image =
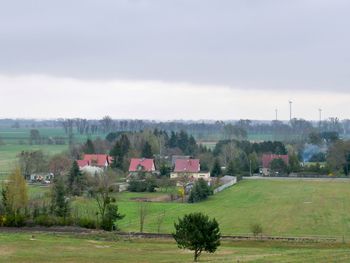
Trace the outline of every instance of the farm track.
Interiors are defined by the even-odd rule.
[[[333,237],[290,237],[268,236],[263,236],[257,238],[253,236],[235,235],[222,235],[222,240],[229,241],[280,241],[284,242],[305,243],[334,243],[341,242],[341,238]],[[8,227],[0,227],[0,233],[42,233],[65,234],[96,234],[111,233],[101,230],[96,230],[88,229],[77,227],[24,227],[20,228]],[[129,232],[114,232],[119,236],[131,238],[169,239],[173,239],[172,234],[145,233]]]

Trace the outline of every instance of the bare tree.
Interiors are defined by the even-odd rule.
[[[107,116],[104,117],[99,121],[101,125],[103,132],[106,133],[111,131],[113,127],[113,121],[111,117]]]
[[[104,218],[107,206],[112,203],[116,201],[114,197],[111,197],[111,192],[112,194],[115,190],[114,186],[113,188],[113,183],[115,182],[115,178],[116,174],[111,171],[107,171],[101,174],[95,174],[90,183],[91,187],[89,193],[90,191],[90,194],[96,201],[101,219]]]
[[[145,220],[148,213],[148,208],[149,208],[147,203],[143,202],[140,202],[139,211],[140,227],[140,233],[143,233]]]

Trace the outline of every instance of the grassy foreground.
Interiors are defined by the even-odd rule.
[[[33,239],[31,233],[0,233],[0,254],[1,262],[90,262],[192,262],[192,252],[178,249],[173,240],[163,240],[135,239],[131,240],[121,239],[113,241],[105,241],[95,236],[80,236],[49,234],[41,234],[35,233]],[[350,248],[348,244],[302,244],[267,242],[254,242],[224,242],[215,254],[203,254],[200,259],[200,262],[349,262],[350,258]]]
[[[148,202],[148,212],[145,222],[145,232],[157,232],[157,221],[160,215],[164,212],[164,219],[160,229],[164,233],[171,233],[173,229],[173,223],[180,217],[187,213],[199,211],[217,219],[223,234],[251,234],[250,226],[254,223],[261,223],[265,235],[300,236],[334,236],[350,238],[350,182],[324,181],[288,181],[246,180],[210,198],[204,202],[193,204],[182,203]],[[137,196],[147,196],[151,194],[133,193],[121,193],[117,198],[120,212],[126,215],[124,219],[118,223],[120,228],[125,231],[139,231],[139,203],[132,200]],[[94,201],[85,199],[78,199],[74,204],[83,212],[96,211]]]

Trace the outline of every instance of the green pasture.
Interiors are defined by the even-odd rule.
[[[0,252],[1,262],[76,262],[93,263],[104,262],[188,262],[192,262],[192,251],[178,249],[173,240],[148,239],[104,238],[94,235],[84,235],[31,233],[0,233]],[[349,248],[349,244],[302,244],[275,242],[260,242],[256,241],[246,242],[228,242],[224,241],[215,254],[210,254],[203,253],[200,258],[200,262],[277,262],[281,263],[286,262],[349,262],[350,258]]]
[[[28,151],[41,150],[45,153],[49,155],[60,153],[64,151],[68,150],[68,139],[63,129],[59,127],[55,128],[8,128],[0,127],[0,177],[7,173],[13,167],[18,155],[21,151]],[[65,145],[50,145],[46,144],[36,145],[29,145],[30,129],[38,129],[41,136],[44,137],[63,137],[67,140]],[[75,132],[74,137],[74,142],[79,143],[85,142],[88,137],[87,135],[81,135]],[[94,135],[89,137],[93,139],[97,137],[105,138],[105,134]]]
[[[146,218],[144,232],[157,232],[159,218],[164,214],[160,229],[164,233],[172,233],[174,221],[185,214],[193,212],[202,212],[218,220],[223,234],[231,235],[246,234],[251,234],[251,225],[255,223],[262,224],[264,235],[285,236],[332,236],[350,238],[350,183],[333,181],[301,181],[279,180],[274,181],[266,180],[246,180],[200,203],[192,204],[177,202],[145,202],[148,212]],[[147,197],[155,194],[131,193],[121,193],[116,196],[120,212],[125,214],[125,218],[117,223],[122,231],[139,231],[139,216],[140,202],[134,201],[135,197]],[[95,201],[80,197],[73,202],[73,207],[86,216],[94,216],[96,209]],[[156,193],[160,195],[165,193]]]
[[[0,173],[7,172],[13,167],[15,166],[15,164],[18,154],[23,151],[28,151],[41,150],[46,154],[52,155],[55,154],[60,153],[66,150],[68,150],[68,145],[31,145],[7,144],[5,145],[0,145]]]

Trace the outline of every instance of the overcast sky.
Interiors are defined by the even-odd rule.
[[[62,0],[58,1],[36,0],[0,0],[0,117],[39,118],[72,117],[98,118],[107,115],[117,118],[170,119],[273,119],[277,107],[280,119],[289,119],[288,100],[293,100],[293,116],[310,119],[318,119],[318,108],[323,108],[324,117],[336,116],[343,118],[350,118],[350,91],[348,86],[350,79],[350,15],[350,0],[139,0]]]

